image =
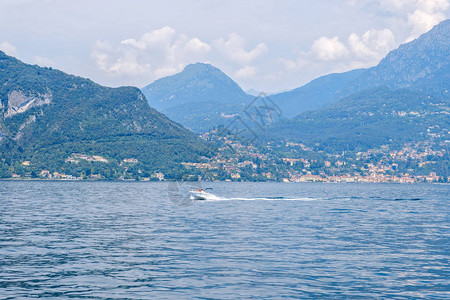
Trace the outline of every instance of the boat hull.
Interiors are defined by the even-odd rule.
[[[192,191],[190,192],[193,199],[198,200],[207,200],[207,199],[212,197],[213,195],[209,193],[205,192],[202,192]]]

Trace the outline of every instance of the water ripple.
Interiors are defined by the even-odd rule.
[[[167,185],[162,183],[52,182],[0,182],[0,297],[6,299],[46,297],[54,298],[199,299],[222,299],[339,298],[449,299],[449,255],[450,233],[448,197],[449,187],[444,185],[282,184],[276,183],[211,183],[219,201],[205,201],[182,207],[172,204],[177,202],[167,198]]]

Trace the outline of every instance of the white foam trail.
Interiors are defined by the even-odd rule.
[[[236,197],[230,198],[214,196],[215,197],[209,197],[205,200],[197,200],[200,201],[311,201],[322,200],[319,198],[314,198],[306,197],[294,198],[274,197],[260,197],[250,198]]]

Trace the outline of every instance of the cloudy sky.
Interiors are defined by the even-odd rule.
[[[376,65],[389,51],[429,30],[436,24],[449,17],[450,0],[276,0],[256,1],[200,0],[196,1],[178,0],[76,0],[0,0],[0,49],[28,63],[54,67],[73,74],[88,77],[99,83],[110,86],[130,85],[142,87],[161,77],[171,75],[180,71],[188,64],[198,62],[208,62],[220,68],[244,88],[270,92],[295,88],[321,75]]]

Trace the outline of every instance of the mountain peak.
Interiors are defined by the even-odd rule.
[[[244,92],[239,85],[219,69],[209,64],[203,63],[194,63],[186,66],[183,71],[177,74],[159,79],[142,89],[150,105],[151,106],[164,113],[172,119],[198,132],[202,132],[215,126],[223,120],[222,114],[230,111],[241,110],[243,103],[248,102],[251,97]],[[239,107],[235,109],[231,109],[231,107]]]
[[[383,85],[393,88],[408,88],[412,87],[419,90],[428,90],[438,94],[448,89],[448,82],[432,79],[433,74],[443,74],[447,79],[448,75],[450,50],[450,45],[448,41],[450,37],[450,20],[445,20],[413,41],[403,44],[398,48],[389,52],[387,56],[376,66],[369,69],[352,83],[343,91],[343,95],[349,95],[365,89],[372,88]]]
[[[206,63],[197,62],[197,63],[190,64],[185,67],[182,72],[188,72],[209,71],[213,70],[216,71],[220,71],[221,73],[220,69],[217,68],[210,64]]]
[[[186,66],[183,71],[174,75],[165,77],[157,80],[142,89],[152,107],[162,111],[182,104],[206,102],[211,103],[240,103],[248,98],[243,90],[228,76],[219,69],[209,64],[203,63],[194,63]]]
[[[173,75],[178,77],[178,79],[184,78],[185,79],[192,78],[190,79],[197,78],[203,78],[206,80],[210,80],[219,79],[225,81],[233,81],[229,77],[218,68],[210,64],[197,62],[197,63],[187,65],[180,73]]]
[[[432,30],[434,29],[435,30],[446,30],[448,31],[450,27],[450,19],[447,19],[434,26]]]

